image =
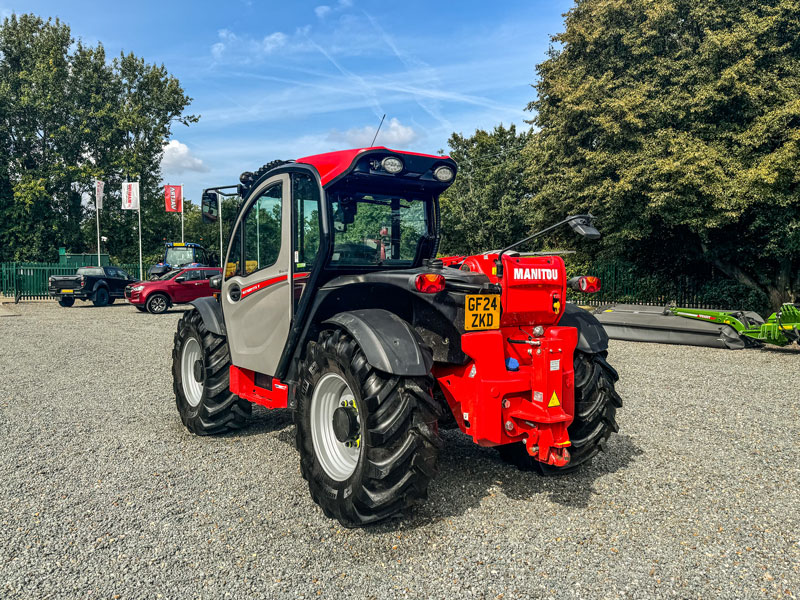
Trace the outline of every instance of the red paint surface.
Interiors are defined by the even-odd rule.
[[[435,365],[433,371],[460,428],[479,445],[490,446],[525,441],[528,451],[541,462],[564,465],[570,455],[565,450],[570,444],[567,429],[574,417],[574,383],[573,356],[577,342],[577,330],[570,327],[549,327],[540,339],[532,336],[532,325],[522,327],[504,327],[498,330],[467,333],[462,336],[462,348],[472,361],[464,365]],[[530,338],[539,342],[538,346],[509,343],[508,339],[523,340]],[[513,358],[520,363],[517,371],[509,371],[505,365],[506,358]],[[554,393],[558,399],[558,406],[548,406]],[[536,401],[535,391],[541,393],[541,401]],[[505,424],[510,422],[512,427],[509,431]]]
[[[313,155],[297,159],[298,163],[308,164],[312,166],[318,171],[323,186],[348,170],[356,158],[361,154],[367,151],[374,150],[381,150],[393,153],[399,155],[408,155],[429,157],[439,160],[448,159],[448,156],[441,156],[402,151],[393,150],[383,147],[366,147],[368,148],[353,149]]]
[[[255,385],[255,372],[251,370],[237,367],[232,365],[230,369],[230,381],[229,388],[231,392],[244,399],[271,409],[288,407],[288,385],[275,378],[272,378],[272,390]]]
[[[288,280],[288,275],[281,275],[276,277],[261,281],[242,288],[241,298],[242,299],[251,294],[262,289],[264,289],[278,283]],[[293,275],[293,280],[303,279],[308,277],[310,273],[297,273]]]

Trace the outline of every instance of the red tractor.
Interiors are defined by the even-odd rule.
[[[218,297],[197,299],[179,322],[173,349],[174,390],[180,418],[189,431],[200,435],[221,433],[245,427],[253,404],[293,410],[302,475],[325,514],[347,526],[361,526],[396,515],[426,496],[428,485],[437,472],[441,428],[459,428],[481,446],[496,447],[507,461],[546,473],[565,473],[589,461],[617,428],[614,415],[622,403],[614,388],[618,375],[607,361],[607,335],[592,315],[565,301],[567,286],[564,263],[559,256],[522,255],[513,249],[542,232],[501,251],[444,261],[436,258],[440,237],[439,195],[452,183],[458,167],[449,157],[400,152],[377,147],[316,155],[289,162],[276,161],[241,177],[239,192],[243,200],[229,242],[224,275],[211,280]],[[598,237],[589,214],[561,221],[583,236]]]

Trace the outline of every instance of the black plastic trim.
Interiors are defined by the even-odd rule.
[[[607,350],[609,337],[602,325],[594,315],[583,309],[568,302],[565,306],[565,311],[558,324],[559,326],[570,327],[575,327],[578,331],[578,340],[577,349],[583,352],[588,353],[596,354]]]
[[[433,364],[431,353],[421,351],[422,339],[407,322],[390,312],[382,309],[366,309],[340,313],[322,323],[339,327],[351,334],[363,351],[370,365],[379,370],[399,376],[424,376],[429,374]]]
[[[211,332],[217,335],[226,336],[227,334],[221,305],[217,300],[212,297],[203,297],[190,302],[190,305],[194,306],[199,312],[205,327]]]

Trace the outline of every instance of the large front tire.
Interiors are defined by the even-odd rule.
[[[574,420],[567,429],[572,444],[569,449],[571,457],[569,463],[563,467],[548,465],[534,459],[527,452],[523,444],[517,443],[497,447],[502,458],[524,470],[535,470],[545,475],[562,474],[572,472],[587,463],[604,448],[606,442],[612,433],[618,432],[619,428],[615,419],[617,409],[622,407],[622,401],[615,389],[615,383],[618,379],[618,374],[606,361],[606,352],[592,354],[576,351],[574,356],[575,410]]]
[[[325,330],[316,341],[308,344],[298,387],[298,405],[294,415],[296,427],[296,444],[301,456],[301,473],[308,482],[311,496],[329,518],[335,518],[346,527],[362,526],[394,516],[427,497],[428,484],[437,472],[438,452],[441,444],[436,423],[441,411],[432,396],[432,377],[400,377],[379,371],[370,366],[362,350],[351,336],[341,330]]]
[[[252,404],[229,391],[229,370],[231,363],[226,337],[209,332],[204,325],[201,315],[195,308],[186,312],[179,321],[177,331],[174,337],[173,360],[173,384],[177,408],[182,422],[189,431],[198,435],[217,434],[239,429],[246,425],[252,409]]]
[[[61,307],[65,307],[66,308],[71,307],[74,305],[75,299],[74,297],[66,296],[59,298],[58,302]]]

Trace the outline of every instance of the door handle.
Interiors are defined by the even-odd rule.
[[[240,287],[236,284],[232,284],[229,290],[229,296],[232,302],[238,302],[241,298],[241,291]]]

